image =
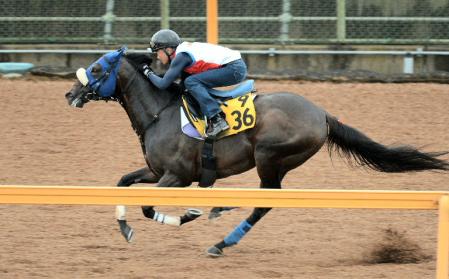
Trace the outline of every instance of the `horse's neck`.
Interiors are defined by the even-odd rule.
[[[154,115],[160,112],[163,108],[169,104],[172,98],[172,94],[158,89],[152,85],[128,63],[125,60],[121,68],[119,77],[120,81],[121,98],[122,104],[128,115],[132,123],[134,129],[142,136],[145,131],[154,121]]]

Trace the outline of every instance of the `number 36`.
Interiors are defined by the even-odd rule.
[[[248,108],[246,108],[243,113],[243,116],[242,113],[239,111],[233,111],[231,114],[234,118],[237,123],[236,125],[231,128],[238,131],[242,127],[242,125],[249,126],[253,124],[255,119],[254,116],[249,113],[250,109]]]

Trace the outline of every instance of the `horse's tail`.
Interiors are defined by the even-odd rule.
[[[409,146],[388,147],[374,141],[359,131],[338,121],[335,117],[327,114],[326,117],[328,128],[328,139],[327,137],[329,155],[332,155],[332,151],[336,151],[341,156],[346,158],[351,165],[358,165],[382,172],[408,172],[428,170],[449,170],[449,162],[436,158],[438,157],[449,153],[449,152],[436,152],[424,153],[413,147]]]

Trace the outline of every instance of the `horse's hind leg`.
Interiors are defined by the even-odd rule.
[[[211,247],[207,250],[207,254],[212,257],[218,257],[223,255],[223,249],[234,245],[238,243],[255,224],[273,208],[255,208],[251,214],[247,219],[243,221],[229,234],[220,242]]]
[[[147,167],[133,172],[123,176],[117,184],[118,187],[127,187],[133,184],[140,183],[154,183],[158,182],[159,178]],[[126,219],[126,207],[122,205],[116,205],[116,217],[120,227],[121,233],[125,238],[127,242],[131,242],[133,238],[134,232],[132,228],[127,224]]]
[[[308,144],[300,140],[285,144],[274,145],[270,144],[259,144],[256,148],[255,157],[258,174],[261,180],[260,188],[265,188],[280,189],[282,180],[288,171],[301,165],[317,152],[324,143],[324,136],[308,141]],[[272,208],[255,208],[250,216],[239,224],[233,231],[220,242],[211,247],[207,251],[208,255],[215,257],[223,256],[223,249],[237,244],[256,223],[264,217]]]
[[[207,251],[208,256],[218,257],[223,255],[223,249],[237,244],[256,223],[272,209],[270,208],[255,208],[249,217],[243,221],[229,234],[220,242],[211,247]],[[286,172],[282,171],[277,163],[273,160],[265,159],[258,161],[257,168],[259,176],[261,180],[260,188],[266,188],[281,189],[281,182]],[[256,163],[257,161],[257,154],[256,156]]]
[[[247,219],[243,221],[229,234],[220,242],[211,247],[207,250],[207,254],[212,257],[218,257],[223,256],[223,249],[234,245],[238,243],[255,224],[273,208],[255,208],[252,213]]]

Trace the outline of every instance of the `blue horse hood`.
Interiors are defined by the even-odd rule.
[[[77,76],[80,81],[83,85],[88,86],[92,89],[92,91],[98,94],[102,97],[109,97],[113,95],[115,91],[117,80],[117,75],[121,65],[121,59],[127,49],[126,47],[119,48],[119,50],[107,53],[93,63],[85,70],[81,68],[77,72]],[[92,68],[98,65],[102,66],[101,67],[101,73],[92,73]]]

